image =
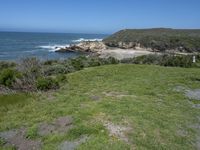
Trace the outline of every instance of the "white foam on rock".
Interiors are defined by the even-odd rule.
[[[73,40],[73,42],[80,42],[89,41],[94,42],[95,41],[99,41],[99,42],[103,40],[101,39],[96,38],[94,39],[90,39],[80,38],[77,40]]]
[[[61,48],[69,47],[71,45],[68,44],[66,45],[49,45],[39,46],[39,48],[46,49],[50,50],[48,51],[51,52],[55,52],[55,51],[60,49]]]

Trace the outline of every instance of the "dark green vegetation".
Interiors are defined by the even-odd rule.
[[[122,30],[118,32],[103,40],[103,41],[106,45],[114,47],[127,48],[134,48],[139,42],[141,46],[142,47],[146,48],[150,48],[153,50],[158,51],[173,50],[177,50],[183,52],[199,52],[200,50],[200,30],[196,29],[197,30],[187,29],[174,29],[160,28],[157,28],[153,29],[132,29]]]
[[[6,91],[11,90],[18,91],[33,92],[39,90],[45,91],[53,89],[58,89],[62,83],[67,83],[66,74],[81,70],[85,68],[99,66],[104,65],[124,63],[127,64],[149,64],[165,66],[179,67],[183,67],[187,68],[192,67],[199,67],[200,57],[198,54],[196,57],[197,63],[192,62],[193,56],[175,55],[169,55],[166,54],[162,55],[147,55],[129,59],[126,59],[119,61],[112,57],[108,58],[90,57],[81,56],[73,59],[63,60],[61,61],[51,60],[44,62],[39,61],[35,58],[27,58],[22,60],[18,63],[14,65],[10,66],[4,62],[1,63],[6,67],[0,68],[0,88]]]
[[[89,138],[83,143],[76,148],[80,150],[100,150],[104,149],[109,150],[135,149],[144,150],[166,149],[195,150],[197,139],[197,130],[194,125],[199,124],[198,118],[200,113],[200,109],[194,108],[188,98],[181,92],[174,90],[179,86],[191,89],[200,89],[199,76],[200,72],[199,68],[189,68],[163,67],[155,65],[143,65],[119,64],[117,65],[111,65],[89,68],[74,72],[66,75],[67,79],[67,84],[63,84],[61,89],[54,91],[34,93],[34,97],[29,98],[24,105],[12,105],[6,108],[0,105],[0,131],[7,131],[11,129],[17,129],[23,127],[28,129],[26,135],[27,139],[42,140],[42,150],[52,150],[59,149],[61,143],[65,141],[73,141],[80,138],[85,135]],[[50,123],[60,116],[71,116],[73,119],[72,128],[62,134],[56,133],[43,136],[36,134],[40,123],[45,122]],[[110,128],[104,122],[110,123],[113,130],[117,130],[118,126],[126,128],[130,129],[121,139],[119,135],[113,135]],[[0,138],[0,149],[4,149],[4,141]],[[82,63],[76,63],[77,68],[82,68]],[[50,68],[51,62],[48,62],[46,68]],[[52,62],[52,64],[57,64],[57,62]]]
[[[199,56],[195,56],[197,57],[197,62],[195,63],[192,62],[193,58],[193,56],[189,56],[181,55],[177,56],[173,55],[157,55],[152,54],[148,55],[140,56],[139,57],[127,59],[122,60],[121,63],[132,64],[150,64],[163,66],[180,67],[190,68],[191,67],[199,67],[199,60],[200,62]]]
[[[119,63],[119,61],[113,58],[101,59],[103,58],[93,57],[89,57],[81,56],[79,57],[74,59],[70,59],[61,61],[51,60],[45,62],[41,62],[41,61],[35,58],[28,58],[20,60],[21,61],[16,64],[14,64],[10,65],[10,63],[2,62],[0,64],[0,89],[5,89],[5,92],[7,88],[8,88],[15,91],[22,91],[31,92],[39,90],[43,90],[58,89],[60,84],[66,81],[67,81],[66,78],[65,74],[67,73],[71,73],[77,71],[78,71],[86,67],[90,67],[103,65],[110,64],[115,64]]]

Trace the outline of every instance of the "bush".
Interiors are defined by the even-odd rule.
[[[74,68],[74,69],[78,71],[79,70],[83,69],[85,66],[87,62],[87,58],[83,56],[81,56],[74,59],[72,59],[71,58],[70,63]]]
[[[66,75],[62,74],[60,74],[56,76],[56,80],[58,83],[62,82],[67,81],[67,79]]]
[[[180,67],[184,67],[189,68],[187,67],[192,67],[193,63],[192,60],[192,56],[174,56],[164,55],[161,62],[160,61],[160,65],[165,66]]]
[[[10,62],[0,61],[0,71],[4,70],[2,69],[12,68],[16,66],[17,65],[13,62]]]
[[[47,78],[38,78],[37,81],[36,85],[38,90],[44,90],[44,91],[52,89],[57,89],[59,87],[59,83],[54,79],[50,77],[45,77]]]
[[[102,58],[100,59],[101,65],[115,64],[119,64],[120,61],[113,57],[108,57],[110,58]]]
[[[32,57],[34,58],[27,58],[20,60],[20,61],[17,67],[19,71],[23,74],[27,81],[27,82],[32,83],[39,77],[42,76],[43,72],[42,69],[42,65],[40,61],[36,58]]]
[[[20,73],[13,69],[5,69],[1,72],[0,77],[0,84],[1,84],[8,87],[12,87],[12,85],[15,81],[17,77],[18,79],[20,77]]]
[[[181,67],[191,67],[193,66],[192,57],[193,56],[187,56],[181,55],[175,56],[177,55],[144,55],[146,56],[135,57],[137,58],[126,59],[122,60],[121,63],[125,63],[140,64],[151,64],[164,66]]]
[[[58,60],[48,60],[43,63],[45,65],[52,65],[58,63]]]
[[[162,58],[160,55],[156,55],[150,54],[151,55],[146,55],[134,58],[133,61],[133,63],[138,64],[153,64],[158,65],[160,62]]]
[[[50,75],[63,74],[67,73],[68,72],[67,68],[63,65],[59,64],[55,64],[57,65],[48,66],[45,68],[44,69],[44,74],[48,76]]]
[[[100,59],[96,57],[92,58],[88,58],[88,60],[87,65],[88,63],[87,67],[93,67],[102,65],[102,63],[101,59]]]

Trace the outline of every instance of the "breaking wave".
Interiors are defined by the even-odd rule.
[[[39,48],[46,49],[50,50],[48,51],[50,52],[54,52],[59,49],[62,48],[68,47],[71,45],[68,44],[66,45],[51,45],[39,46]]]
[[[95,41],[99,41],[99,42],[103,40],[104,39],[97,39],[99,38],[93,39],[89,39],[81,38],[77,40],[73,40],[73,42],[78,42],[91,41],[91,42]]]

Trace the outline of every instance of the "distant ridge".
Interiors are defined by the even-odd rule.
[[[106,45],[114,47],[125,48],[133,48],[139,45],[141,47],[146,48],[150,48],[153,50],[161,51],[170,50],[174,50],[184,52],[200,52],[200,29],[182,29],[162,28],[152,28],[150,29],[125,29],[115,33],[107,38],[106,37],[103,41]]]

